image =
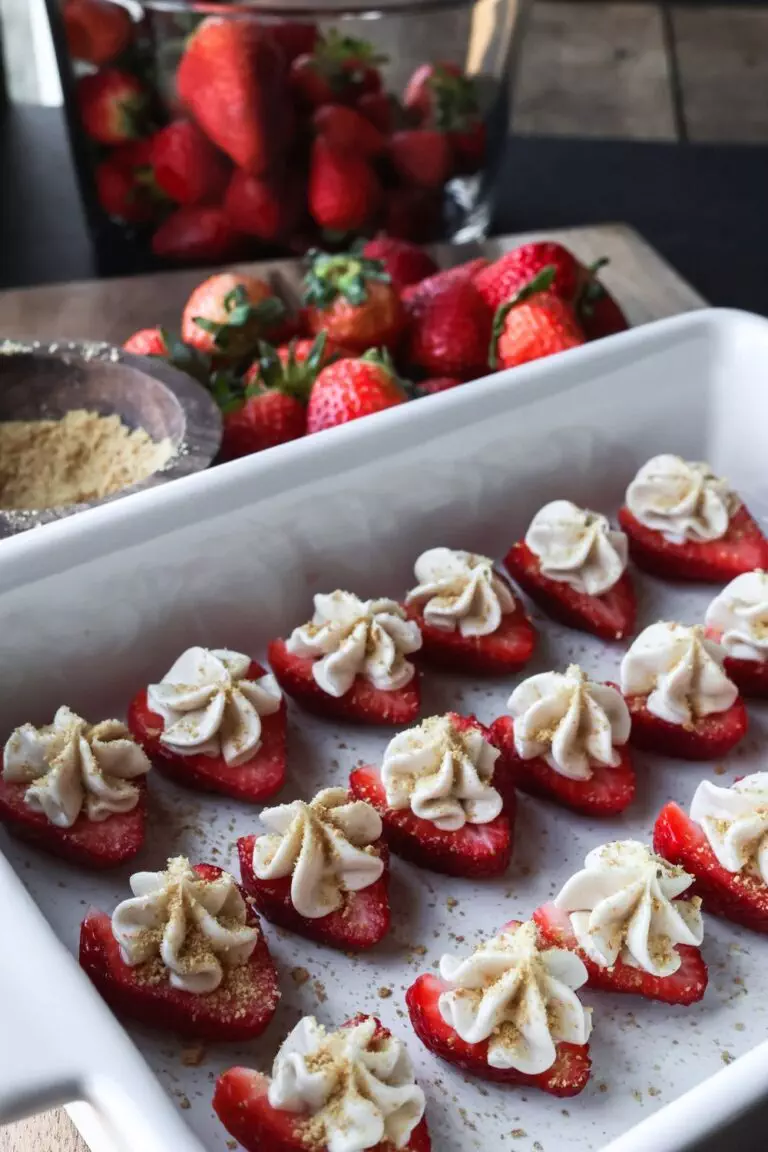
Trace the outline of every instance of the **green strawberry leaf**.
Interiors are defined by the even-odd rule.
[[[353,305],[362,305],[367,299],[367,285],[374,281],[390,283],[390,277],[381,261],[364,257],[359,251],[353,250],[346,253],[330,254],[314,249],[309,251],[310,265],[304,281],[304,302],[320,308],[326,308],[340,295]]]

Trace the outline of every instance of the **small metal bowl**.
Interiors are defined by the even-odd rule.
[[[219,448],[221,437],[221,416],[217,406],[202,384],[159,359],[132,355],[110,345],[84,342],[20,343],[7,340],[0,342],[0,421],[57,419],[74,409],[84,409],[104,415],[117,414],[128,428],[142,427],[155,442],[169,438],[175,450],[163,468],[130,486],[100,500],[40,510],[0,510],[0,539],[26,530],[202,470],[210,464]]]

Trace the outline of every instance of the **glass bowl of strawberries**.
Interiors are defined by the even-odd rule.
[[[304,0],[275,0],[271,3],[159,0],[60,0],[48,0],[68,53],[65,91],[84,193],[102,250],[128,253],[134,267],[299,254],[314,246],[341,247],[379,231],[417,242],[479,239],[488,229],[496,167],[506,134],[509,66],[520,0],[378,0],[354,0],[317,7]]]

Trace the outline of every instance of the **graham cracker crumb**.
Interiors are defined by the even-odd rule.
[[[393,993],[392,988],[387,986],[381,986],[378,990],[378,994],[381,999],[387,999],[391,997]]]
[[[301,986],[307,982],[310,978],[310,973],[306,968],[300,967],[294,967],[290,973],[292,980],[299,986]]]
[[[182,1110],[189,1110],[191,1107],[191,1103],[186,1095],[181,1095],[179,1098],[179,1105]]]
[[[320,1003],[324,1003],[327,999],[327,993],[324,984],[319,980],[315,980],[312,985],[316,998]]]
[[[181,1056],[181,1064],[187,1067],[197,1067],[201,1065],[205,1056],[205,1048],[201,1042],[196,1044],[187,1045],[182,1049]]]

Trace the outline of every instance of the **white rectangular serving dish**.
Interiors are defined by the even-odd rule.
[[[183,647],[196,643],[263,654],[267,640],[309,617],[313,592],[342,586],[364,595],[401,595],[412,581],[412,561],[426,547],[444,543],[501,556],[543,502],[561,495],[613,514],[636,467],[660,450],[709,461],[732,480],[757,516],[768,521],[765,430],[768,426],[768,321],[738,312],[708,310],[668,320],[535,364],[112,504],[5,542],[0,550],[0,735],[24,721],[45,722],[62,702],[93,719],[122,714],[136,689],[163,674]],[[181,852],[235,868],[234,840],[257,826],[257,810],[152,779],[149,839],[136,865],[95,877],[0,836],[0,1121],[60,1102],[87,1101],[72,1112],[96,1152],[223,1152],[231,1145],[209,1106],[215,1074],[235,1062],[268,1069],[277,1043],[302,1013],[333,1024],[358,1011],[373,1011],[407,1040],[425,1091],[435,1152],[457,1152],[486,1146],[544,1152],[679,1152],[767,1096],[768,1027],[768,940],[711,919],[704,944],[712,979],[704,1002],[687,1010],[585,991],[595,1009],[592,1081],[581,1097],[565,1101],[468,1080],[424,1051],[404,1016],[404,989],[445,951],[468,949],[513,917],[523,918],[556,891],[593,845],[621,837],[649,838],[655,813],[670,797],[687,804],[699,778],[724,769],[641,756],[638,801],[624,817],[598,823],[521,796],[514,861],[505,878],[477,883],[442,878],[394,860],[392,889],[394,932],[373,953],[354,960],[264,925],[282,977],[283,1003],[265,1036],[251,1045],[210,1047],[193,1067],[188,1048],[169,1036],[127,1028],[145,1062],[73,963],[81,917],[90,902],[109,910],[125,895],[132,870],[162,867],[167,856]],[[378,760],[389,735],[313,720],[290,706],[289,783],[280,799],[311,795],[322,784],[341,783],[358,760]],[[579,660],[596,678],[615,678],[621,649],[556,626],[535,614],[543,638],[530,672]],[[512,682],[426,676],[425,714],[454,706],[488,721],[503,712]],[[700,621],[712,589],[670,586],[639,576],[641,624],[661,616]],[[757,768],[768,725],[768,709],[750,704],[751,735],[729,760],[723,781]]]

